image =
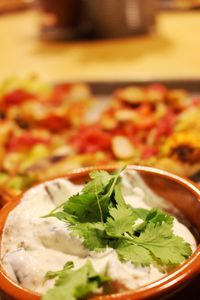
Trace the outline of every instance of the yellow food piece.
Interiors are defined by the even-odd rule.
[[[172,148],[179,147],[177,146],[184,145],[188,145],[195,148],[199,148],[200,150],[200,136],[199,137],[193,132],[177,132],[179,133],[175,133],[170,137],[166,140],[161,150],[161,153],[167,156],[168,155],[170,154]],[[200,135],[200,131],[199,134]]]
[[[178,116],[177,121],[175,127],[175,131],[196,131],[195,134],[197,134],[196,139],[199,139],[200,141],[200,106],[198,107],[192,107],[187,110],[183,112]]]
[[[126,109],[122,109],[117,111],[116,110],[115,117],[117,120],[117,121],[124,122],[130,121],[134,121],[136,117],[136,114],[132,111],[127,109],[126,111]]]
[[[145,95],[143,89],[136,87],[130,87],[132,86],[128,87],[118,91],[117,96],[118,97],[126,102],[131,103],[140,103],[144,101]]]

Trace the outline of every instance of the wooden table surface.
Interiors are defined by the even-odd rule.
[[[200,78],[200,12],[196,11],[184,12],[167,12],[158,14],[157,31],[152,35],[150,35],[114,40],[89,41],[79,42],[46,43],[39,40],[38,35],[38,14],[34,11],[27,11],[0,16],[0,80],[15,74],[24,76],[31,73],[39,74],[43,78],[51,81],[68,80],[121,80],[145,78]]]

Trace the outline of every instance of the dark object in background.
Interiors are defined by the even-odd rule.
[[[41,14],[41,37],[47,39],[77,39],[89,37],[96,38],[108,38],[130,36],[139,33],[145,33],[150,32],[155,28],[156,12],[156,0],[61,0],[57,1],[53,0],[38,0],[38,7]]]
[[[83,20],[82,0],[39,0],[36,1],[38,10],[40,14],[40,21],[41,37],[45,39],[53,39],[57,40],[70,39],[75,39],[79,38],[84,35],[86,31]]]
[[[104,38],[108,38],[130,36],[134,34],[141,33],[147,33],[153,31],[155,27],[156,15],[156,0],[84,0],[84,4],[86,13],[91,26],[91,32],[94,37]]]

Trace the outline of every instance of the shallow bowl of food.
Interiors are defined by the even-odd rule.
[[[27,300],[78,299],[89,298],[99,300],[154,299],[171,296],[189,283],[192,279],[200,273],[200,248],[199,244],[200,224],[200,192],[197,186],[189,180],[164,171],[148,167],[138,166],[129,166],[120,170],[114,166],[106,167],[92,167],[76,170],[63,177],[53,179],[35,186],[16,199],[8,203],[0,212],[0,292],[2,297],[6,299]]]

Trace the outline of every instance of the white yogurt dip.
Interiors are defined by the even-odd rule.
[[[20,203],[8,216],[3,232],[1,247],[1,258],[5,269],[8,275],[15,281],[24,287],[39,293],[43,293],[54,285],[54,280],[44,280],[45,272],[61,270],[67,261],[73,261],[76,269],[85,264],[86,259],[90,260],[97,272],[102,274],[106,274],[114,280],[118,280],[128,288],[132,289],[152,282],[165,275],[152,265],[148,267],[137,267],[129,262],[123,263],[119,260],[115,250],[108,248],[104,253],[97,253],[89,250],[84,247],[82,239],[75,237],[69,229],[67,224],[53,217],[47,218],[40,218],[68,199],[71,195],[76,194],[82,189],[83,185],[77,185],[65,179],[57,179],[39,185],[31,189],[25,193]],[[140,177],[135,171],[125,170],[122,174],[122,187],[123,193],[126,203],[135,208],[143,208],[150,209],[153,207],[159,207],[166,208],[167,204],[164,200],[153,193],[145,184]],[[181,237],[190,244],[193,251],[196,249],[196,244],[195,239],[187,227],[180,223],[175,218],[173,230],[175,234]]]

